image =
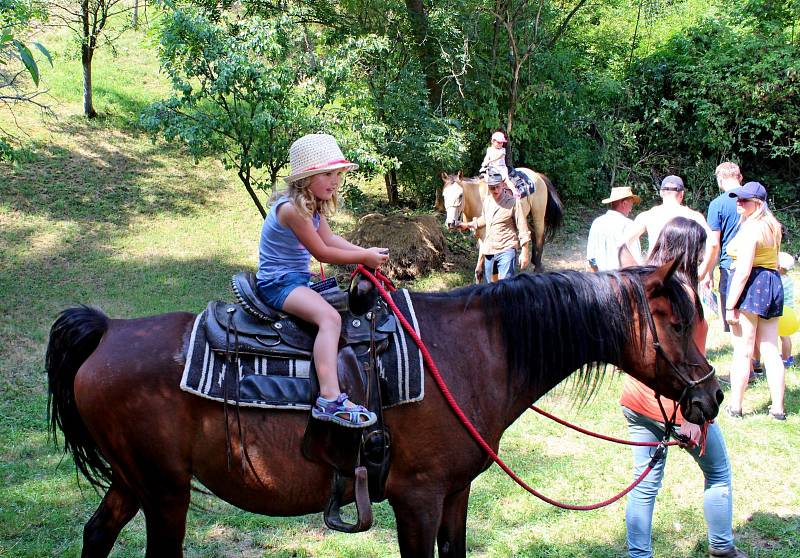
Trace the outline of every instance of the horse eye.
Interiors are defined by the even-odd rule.
[[[679,334],[683,334],[686,330],[687,329],[687,325],[683,323],[677,322],[679,323],[674,323],[670,324],[672,328],[675,332]]]

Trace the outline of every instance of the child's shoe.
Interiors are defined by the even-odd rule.
[[[341,426],[352,428],[363,428],[371,425],[375,423],[377,419],[376,415],[361,405],[354,405],[351,401],[352,406],[345,405],[349,401],[347,393],[340,393],[336,400],[330,400],[319,396],[316,401],[312,409],[312,417],[318,420],[335,423]]]

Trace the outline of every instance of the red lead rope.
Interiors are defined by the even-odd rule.
[[[378,270],[375,275],[359,264],[356,271],[361,273],[373,283],[392,310],[408,334],[415,341],[434,380],[448,403],[457,417],[473,438],[497,465],[504,471],[521,487],[538,498],[554,506],[565,509],[582,511],[598,509],[619,500],[639,484],[663,456],[666,446],[663,442],[657,448],[649,464],[636,480],[618,494],[604,501],[589,505],[579,505],[565,504],[552,499],[542,494],[530,486],[510,469],[500,458],[484,439],[458,405],[445,383],[426,346],[400,311],[380,281],[387,280]],[[394,286],[389,282],[391,290],[395,290]]]

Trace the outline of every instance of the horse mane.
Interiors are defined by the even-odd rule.
[[[573,377],[576,396],[582,403],[588,402],[604,380],[607,364],[619,363],[624,348],[633,342],[644,350],[647,332],[646,322],[647,300],[642,279],[656,268],[649,266],[600,273],[585,273],[570,271],[519,275],[496,283],[469,287],[451,292],[451,296],[479,297],[488,323],[499,323],[510,374],[518,376],[509,385],[531,387],[541,394],[558,384],[566,375],[557,376],[558,371],[577,372]],[[679,278],[671,277],[662,288],[681,324],[693,325],[696,316],[694,305]],[[636,322],[643,325],[637,331]]]

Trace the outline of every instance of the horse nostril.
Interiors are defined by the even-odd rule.
[[[724,397],[722,390],[718,389],[716,393],[716,399],[719,406],[723,401]]]

